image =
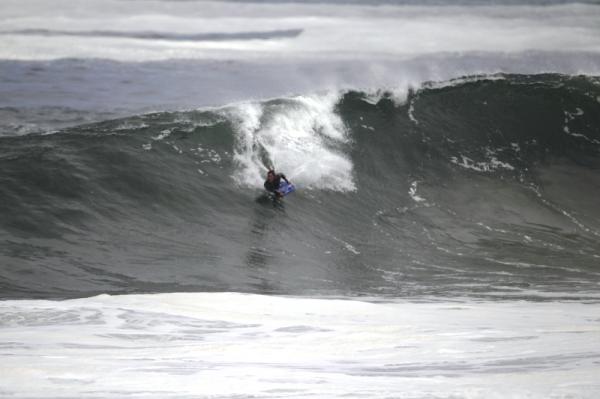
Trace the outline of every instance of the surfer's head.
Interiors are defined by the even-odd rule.
[[[267,178],[270,182],[271,181],[275,178],[275,171],[273,169],[269,169],[267,173]]]

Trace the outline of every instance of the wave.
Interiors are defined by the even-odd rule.
[[[498,57],[509,55],[519,56],[527,52],[568,53],[563,63],[573,62],[569,56],[598,55],[600,7],[595,2],[577,3],[549,0],[516,4],[512,1],[474,6],[462,0],[441,8],[434,3],[413,5],[403,2],[383,4],[375,2],[319,2],[318,6],[309,2],[280,2],[275,6],[258,2],[212,2],[208,5],[191,2],[110,2],[93,0],[84,9],[64,7],[57,14],[56,5],[42,2],[24,8],[20,3],[6,4],[5,17],[0,23],[5,45],[0,48],[0,60],[14,60],[105,59],[126,62],[141,62],[190,59],[197,60],[254,61],[259,60],[278,65],[283,58],[297,63],[308,60],[323,61],[360,61],[377,65],[393,60],[449,54],[471,54],[490,53]],[[511,69],[510,63],[495,64],[496,72],[521,73]],[[598,60],[594,64],[582,66],[598,74]],[[545,69],[554,72],[568,71]]]
[[[76,31],[41,29],[22,29],[24,30],[1,31],[0,35],[13,35],[36,36],[48,37],[59,36],[89,37],[92,38],[122,38],[152,40],[181,41],[214,41],[237,40],[264,40],[282,38],[292,38],[296,37],[302,33],[301,29],[274,30],[268,31],[231,32],[227,33],[216,32],[212,33],[185,34],[181,34],[166,32],[156,32],[150,31],[138,32],[134,31],[132,32],[99,30],[89,31]]]
[[[0,277],[4,297],[71,297],[103,292],[226,291],[296,294],[488,296],[556,298],[576,287],[577,295],[597,292],[600,226],[598,171],[600,164],[600,86],[597,77],[550,75],[484,75],[424,86],[406,93],[353,91],[307,95],[179,112],[159,112],[67,128],[54,134],[5,137],[0,140],[0,195],[4,200],[0,212],[0,261],[5,264]],[[298,191],[281,203],[273,203],[261,194],[264,171],[272,165],[297,184]]]

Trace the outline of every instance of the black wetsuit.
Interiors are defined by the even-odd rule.
[[[279,188],[282,177],[286,182],[287,180],[284,174],[280,173],[276,174],[273,180],[273,181],[266,180],[264,184],[264,187],[267,191],[272,192],[276,192]]]

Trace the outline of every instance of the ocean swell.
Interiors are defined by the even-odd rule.
[[[351,91],[298,96],[191,111],[154,113],[68,128],[53,134],[3,137],[0,149],[1,185],[0,261],[7,266],[0,277],[4,297],[58,297],[87,295],[100,292],[227,291],[297,294],[518,296],[562,297],[575,286],[579,296],[597,295],[600,224],[598,170],[600,163],[600,89],[597,78],[556,75],[499,75],[475,77],[412,89],[402,101],[396,93]],[[297,184],[298,191],[279,204],[262,197],[262,175],[272,165]]]

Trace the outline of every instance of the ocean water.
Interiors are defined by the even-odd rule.
[[[90,0],[45,2],[4,0],[0,5],[0,396],[19,398],[360,398],[596,398],[600,393],[600,6],[597,2],[541,1],[230,1]],[[271,164],[294,182],[298,190],[281,201],[272,201],[261,188],[266,171]]]

